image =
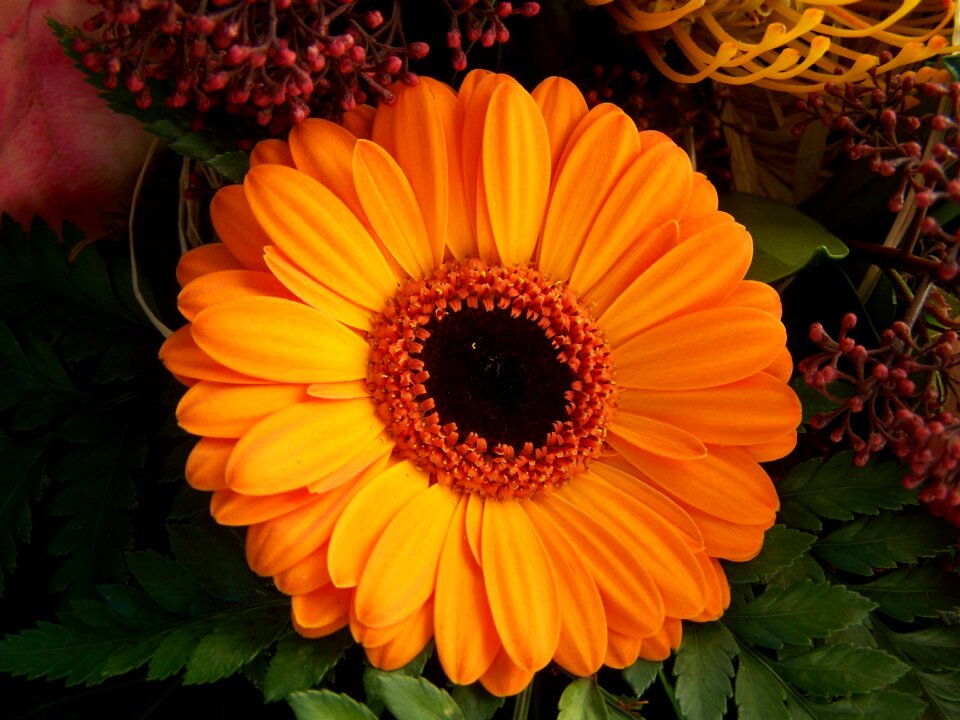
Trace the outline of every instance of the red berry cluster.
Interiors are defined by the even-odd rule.
[[[312,114],[333,117],[374,96],[390,104],[394,96],[387,88],[397,79],[413,85],[417,77],[408,70],[408,60],[424,58],[430,49],[424,42],[405,43],[397,9],[387,15],[376,9],[360,10],[354,0],[88,0],[101,10],[83,25],[84,34],[74,40],[73,47],[85,67],[102,75],[107,88],[125,85],[142,109],[154,103],[148,80],[165,82],[165,103],[172,107],[194,107],[200,117],[215,107],[224,107],[228,113],[252,119],[273,134],[280,134]]]
[[[533,17],[540,13],[540,4],[536,2],[525,2],[517,6],[510,2],[491,0],[443,0],[451,17],[451,27],[447,34],[446,43],[451,52],[451,63],[455,70],[462,71],[467,68],[467,55],[463,48],[464,36],[471,46],[479,41],[482,47],[488,48],[498,43],[503,44],[507,42],[510,36],[509,31],[504,22],[505,18],[515,15]]]
[[[855,452],[855,463],[859,466],[866,464],[872,454],[887,447],[911,469],[902,482],[909,488],[922,487],[920,498],[934,512],[960,525],[960,414],[944,410],[949,401],[956,404],[958,394],[950,370],[960,365],[960,343],[956,332],[951,330],[938,333],[921,346],[905,323],[897,322],[882,334],[881,347],[869,350],[848,335],[858,323],[856,316],[850,313],[843,317],[837,339],[832,338],[819,323],[811,327],[810,338],[823,351],[801,361],[798,367],[806,383],[837,405],[835,409],[813,416],[810,425],[818,429],[833,426],[828,435],[835,444],[846,440]]]

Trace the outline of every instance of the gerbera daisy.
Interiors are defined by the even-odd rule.
[[[347,625],[375,667],[402,667],[434,637],[439,661],[453,683],[479,682],[498,696],[518,693],[551,660],[578,676],[666,655],[680,642],[681,621],[719,617],[730,598],[719,558],[742,560],[755,556],[779,506],[774,487],[757,462],[782,456],[794,446],[800,405],[785,383],[791,371],[777,293],[763,284],[742,280],[752,257],[749,233],[717,208],[716,191],[665,135],[638,131],[625,113],[608,104],[589,110],[579,92],[566,80],[546,79],[531,95],[510,77],[477,71],[467,76],[459,92],[424,77],[416,87],[398,87],[395,105],[348,113],[343,126],[311,119],[292,130],[289,142],[265,141],[254,149],[245,183],[219,190],[211,209],[221,242],[192,250],[179,263],[180,309],[190,322],[166,341],[160,357],[189,387],[177,411],[181,426],[202,437],[187,462],[187,478],[194,487],[213,492],[211,513],[222,524],[245,526],[248,564],[292,597],[293,624],[303,636],[320,637]]]
[[[954,22],[954,3],[941,0],[869,0],[809,0],[800,3],[777,0],[753,0],[744,3],[725,0],[669,0],[653,2],[649,0],[585,0],[590,5],[606,5],[620,24],[639,33],[639,44],[658,69],[675,82],[698,82],[707,78],[732,85],[751,85],[793,93],[821,92],[827,82],[855,82],[866,79],[871,71],[885,72],[958,51],[957,40],[950,40]],[[673,43],[694,68],[690,74],[671,67],[666,57],[666,46]]]

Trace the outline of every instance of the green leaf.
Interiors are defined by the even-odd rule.
[[[723,717],[728,699],[732,694],[730,679],[735,675],[731,660],[738,652],[737,642],[720,621],[701,624],[692,623],[685,626],[683,640],[678,650],[673,672],[676,677],[676,697],[686,718],[690,720],[706,720]]]
[[[866,693],[892,683],[909,671],[909,666],[883,651],[844,645],[826,645],[789,659],[771,662],[772,666],[784,677],[799,688],[819,697],[829,697],[854,693]]]
[[[781,503],[780,518],[786,525],[806,530],[818,531],[822,528],[821,517],[838,520],[852,520],[855,513],[875,515],[882,509],[894,510],[917,502],[916,493],[907,490],[901,485],[905,469],[896,462],[877,463],[871,462],[861,468],[853,465],[853,452],[843,452],[834,456],[824,463],[817,459],[802,463],[793,469],[778,486]]]
[[[451,690],[451,695],[462,710],[465,720],[489,720],[504,703],[505,698],[495,696],[486,691],[480,683],[475,683],[466,686],[454,685]]]
[[[133,532],[127,512],[136,505],[133,473],[143,466],[146,450],[142,437],[121,434],[96,444],[76,447],[69,450],[53,463],[49,471],[58,489],[47,507],[50,515],[69,518],[51,540],[48,550],[51,555],[65,558],[53,576],[51,586],[54,591],[66,591],[75,596],[90,596],[95,585],[106,581],[123,580],[127,576],[123,553],[132,546]]]
[[[885,573],[869,583],[856,586],[856,592],[878,604],[880,611],[899,620],[911,622],[917,617],[936,617],[942,612],[954,609],[957,605],[960,597],[960,579],[955,575],[936,568],[928,567],[898,569]]]
[[[947,626],[931,627],[911,632],[901,633],[888,631],[885,636],[896,648],[901,653],[919,668],[926,670],[960,669],[960,625]]]
[[[275,641],[288,623],[289,612],[286,607],[269,604],[234,613],[228,618],[217,622],[212,632],[204,637],[198,644],[188,660],[184,683],[188,685],[213,682],[229,676],[254,659],[258,654]]]
[[[190,616],[202,615],[212,610],[211,599],[177,561],[153,551],[129,552],[126,557],[127,565],[138,582],[159,606],[173,613]]]
[[[908,514],[887,512],[874,517],[861,518],[839,528],[816,542],[812,551],[827,562],[845,571],[863,575],[872,575],[875,568],[894,568],[899,563],[911,563],[922,557],[930,557],[955,544],[955,529],[943,521],[932,517],[927,513]]]
[[[376,716],[366,707],[345,694],[338,694],[328,690],[297,692],[287,699],[297,720],[376,720]]]
[[[936,673],[915,672],[914,676],[923,688],[926,697],[931,703],[934,716],[943,720],[956,720],[960,715],[960,671],[955,670]]]
[[[767,588],[779,588],[784,589],[804,581],[809,581],[815,583],[825,583],[825,574],[821,565],[811,555],[804,555],[796,559],[793,564],[782,568],[767,581]]]
[[[164,636],[152,655],[149,665],[147,676],[149,680],[161,680],[176,674],[183,670],[191,656],[192,652],[199,642],[213,631],[219,618],[203,617],[184,624],[180,623]]]
[[[210,594],[228,601],[242,601],[260,593],[261,585],[246,563],[242,542],[238,536],[229,529],[218,525],[208,518],[201,518],[196,523],[169,526],[170,544],[178,560],[192,577]]]
[[[16,539],[28,543],[32,526],[32,519],[30,505],[38,500],[41,494],[43,479],[43,446],[15,446],[9,437],[0,432],[0,467],[4,468],[0,476],[0,595],[3,590],[4,574],[15,570],[17,550]]]
[[[731,192],[720,196],[720,209],[729,213],[751,233],[754,243],[753,260],[747,274],[747,278],[770,283],[791,276],[808,265],[826,257],[837,259],[845,258],[849,251],[842,241],[820,224],[791,205],[765,197],[743,193]]]
[[[769,589],[752,601],[725,616],[723,622],[740,637],[765,647],[780,649],[785,643],[795,645],[810,645],[813,638],[827,637],[831,632],[860,623],[876,605],[863,597],[840,586],[821,583],[802,582],[789,587]]]
[[[642,659],[638,659],[630,666],[622,670],[622,674],[625,680],[631,688],[637,698],[641,697],[644,693],[656,679],[658,673],[663,666],[663,662],[650,661]]]
[[[603,696],[598,686],[595,678],[579,678],[570,683],[564,690],[560,698],[558,720],[605,720],[609,717]]]
[[[231,152],[219,153],[210,158],[206,164],[214,169],[230,181],[236,183],[242,182],[245,175],[249,168],[249,153],[240,151],[233,151]]]
[[[380,695],[393,715],[399,720],[464,720],[463,712],[450,695],[445,691],[435,686],[424,678],[393,672],[374,671]]]
[[[352,641],[348,632],[341,632],[328,637],[316,639],[308,639],[294,633],[284,636],[278,644],[276,651],[269,664],[264,681],[263,693],[267,701],[274,701],[282,699],[294,692],[317,686],[341,658],[345,649],[351,645]]]
[[[753,651],[741,650],[735,684],[734,698],[738,709],[738,720],[787,720],[788,714],[783,702],[786,698],[786,693],[780,681],[770,668],[754,655]]]
[[[812,710],[817,720],[918,720],[927,706],[920,698],[901,692],[883,688],[870,693],[856,695],[827,704],[810,703],[806,706]]]
[[[764,576],[772,574],[781,568],[790,566],[807,551],[816,538],[812,535],[780,525],[775,525],[766,532],[762,548],[758,556],[747,562],[723,562],[724,568],[728,580],[733,583],[756,582]]]

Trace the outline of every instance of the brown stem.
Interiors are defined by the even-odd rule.
[[[844,240],[845,244],[874,263],[880,266],[913,273],[926,275],[937,271],[941,264],[937,261],[906,253],[898,248],[878,245],[854,240]]]

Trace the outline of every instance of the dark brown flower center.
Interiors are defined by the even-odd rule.
[[[610,353],[595,323],[562,284],[550,283],[532,268],[489,266],[478,260],[442,265],[428,278],[409,282],[398,291],[376,323],[370,338],[372,348],[368,387],[396,443],[396,452],[455,489],[494,498],[527,497],[544,488],[557,487],[601,452],[614,398]]]

